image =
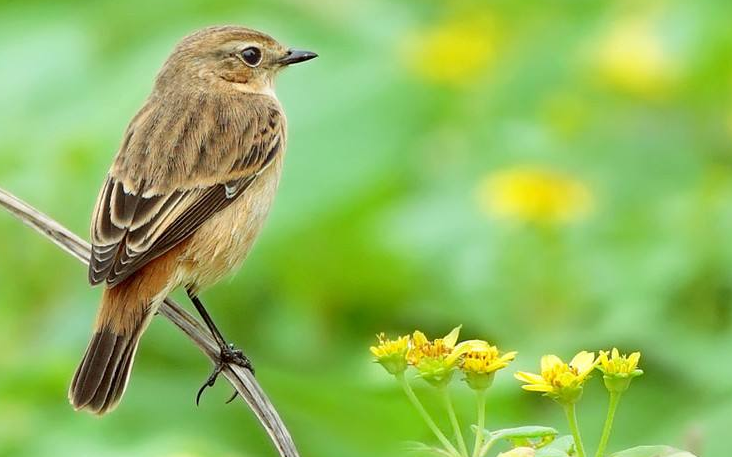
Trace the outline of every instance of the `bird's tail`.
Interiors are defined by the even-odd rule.
[[[99,314],[93,335],[81,362],[74,375],[69,391],[69,399],[75,410],[84,410],[100,415],[110,412],[117,406],[126,388],[140,337],[148,325],[155,310],[149,302],[130,301],[123,283],[114,288],[105,290],[103,296]]]

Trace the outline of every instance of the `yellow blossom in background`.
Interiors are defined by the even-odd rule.
[[[550,397],[563,403],[574,403],[580,398],[583,386],[589,375],[594,369],[597,363],[594,353],[583,351],[575,356],[568,365],[555,355],[544,355],[541,360],[541,374],[536,374],[525,372],[518,372],[514,375],[517,379],[526,383],[522,388],[528,391],[541,392]]]
[[[452,377],[453,370],[458,357],[451,356],[455,350],[461,327],[460,325],[452,330],[449,334],[444,337],[431,341],[420,331],[415,331],[412,337],[412,344],[407,354],[407,359],[410,364],[416,367],[421,377],[431,384],[437,387],[443,387],[448,384]]]
[[[580,181],[551,170],[534,167],[520,167],[503,170],[489,175],[480,182],[478,189],[478,201],[482,210],[488,214],[533,223],[547,224],[564,223],[577,220],[589,213],[593,205],[593,197],[586,185]]]
[[[664,42],[653,19],[645,17],[621,18],[612,24],[607,32],[601,39],[593,52],[596,56],[596,65],[599,76],[602,81],[617,90],[648,99],[659,98],[667,94],[677,81],[679,72],[677,59],[670,48],[669,44]]]
[[[484,13],[454,18],[417,33],[408,39],[403,47],[403,55],[414,74],[427,81],[452,85],[464,85],[473,82],[490,64],[494,58],[495,48],[495,37],[492,18]]]
[[[387,339],[384,333],[380,333],[377,337],[378,341],[378,345],[370,348],[371,353],[376,357],[376,362],[381,364],[389,373],[394,374],[403,373],[407,367],[407,354],[409,350],[410,340],[408,336],[402,336],[395,340]]]
[[[642,375],[643,371],[638,368],[638,364],[641,356],[641,352],[634,352],[629,355],[621,355],[616,347],[609,352],[605,351],[600,351],[597,368],[604,374],[603,378],[607,389],[612,392],[621,393],[628,389],[631,380],[636,377]]]
[[[514,360],[517,352],[513,351],[501,355],[497,347],[480,340],[472,340],[458,344],[455,350],[455,354],[459,354],[460,360],[459,366],[461,371],[465,374],[465,381],[472,389],[481,390],[488,388],[492,383],[496,371],[507,367],[510,362]]]

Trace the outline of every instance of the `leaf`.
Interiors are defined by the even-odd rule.
[[[555,428],[540,426],[523,426],[525,427],[508,428],[495,431],[484,430],[484,434],[488,437],[490,442],[495,442],[502,439],[511,442],[514,447],[530,447],[537,449],[550,444],[559,433]],[[473,426],[473,431],[477,433],[477,427]]]
[[[574,455],[574,439],[570,434],[557,438],[547,445],[537,450],[535,457],[569,457]]]
[[[503,429],[491,432],[485,431],[492,439],[509,439],[507,440],[538,438],[555,437],[558,435],[558,431],[554,428],[541,426],[525,426],[521,427]]]
[[[611,455],[610,457],[696,457],[695,455],[689,452],[676,449],[672,447],[663,445],[654,445],[652,446],[639,446],[620,451]]]

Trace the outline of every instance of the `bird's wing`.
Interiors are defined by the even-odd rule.
[[[110,287],[115,286],[145,265],[191,235],[213,215],[225,208],[249,188],[256,179],[272,162],[284,147],[284,119],[277,107],[266,103],[239,109],[199,100],[197,104],[182,102],[179,115],[165,127],[155,107],[146,106],[132,121],[121,149],[99,195],[93,215],[91,231],[92,253],[89,268],[89,282],[94,285],[104,282]]]

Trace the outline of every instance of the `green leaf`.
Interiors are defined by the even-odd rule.
[[[569,457],[574,455],[574,439],[570,434],[557,438],[547,445],[537,450],[535,457]]]
[[[492,439],[509,439],[507,440],[538,438],[555,437],[558,435],[558,431],[554,428],[541,426],[525,426],[521,427],[503,429],[491,432],[485,431]]]
[[[641,446],[630,448],[613,454],[609,457],[696,457],[692,453],[676,449],[669,446],[659,445],[653,446]]]
[[[489,438],[489,441],[494,442],[503,439],[511,442],[514,447],[528,446],[535,448],[540,448],[550,443],[558,435],[558,431],[552,427],[534,426],[523,426],[525,427],[508,428],[495,431],[484,430],[485,436]],[[477,427],[473,426],[473,431],[477,433]]]

